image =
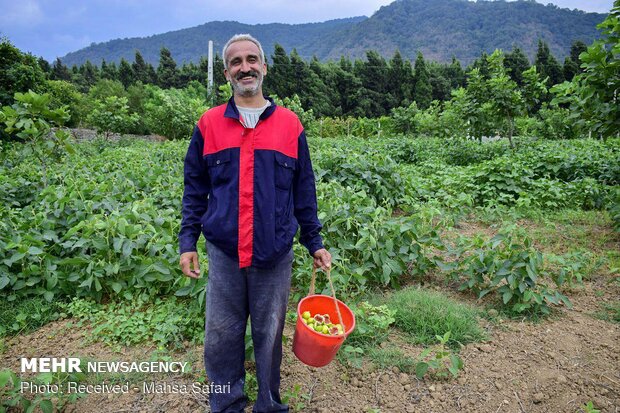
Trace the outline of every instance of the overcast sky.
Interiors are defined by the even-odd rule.
[[[382,6],[389,4],[394,0],[238,0],[231,1],[213,0],[85,0],[0,0],[0,36],[6,36],[18,48],[46,58],[50,62],[56,58],[89,45],[93,42],[102,42],[118,38],[141,37],[199,25],[210,21],[231,20],[250,24],[319,22],[332,19],[364,15],[370,16]],[[609,13],[614,0],[538,0],[545,4],[551,2],[563,8],[575,8],[591,12]]]

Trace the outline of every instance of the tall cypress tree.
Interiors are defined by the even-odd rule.
[[[59,80],[70,81],[72,77],[70,72],[66,65],[64,65],[60,59],[61,58],[57,58],[52,66],[51,75],[51,79],[55,80]]]
[[[414,82],[412,67],[408,60],[405,61],[397,49],[390,61],[388,75],[389,76],[388,89],[394,98],[395,104],[397,106],[409,106],[412,96],[412,90]]]
[[[51,66],[49,62],[45,59],[43,57],[39,57],[37,61],[38,61],[39,66],[48,77],[51,73]]]
[[[133,83],[134,79],[134,75],[130,64],[123,58],[121,58],[118,73],[118,79],[123,85],[126,88]]]
[[[548,77],[547,85],[550,86],[563,82],[564,78],[562,67],[551,53],[549,48],[546,42],[539,40],[535,64],[542,78]]]
[[[451,90],[453,89],[457,89],[460,87],[465,87],[466,83],[466,77],[464,69],[463,69],[459,60],[458,61],[454,55],[452,58],[451,64],[446,68],[444,73],[446,78],[450,83]]]
[[[505,55],[504,66],[510,78],[520,86],[524,85],[523,84],[523,77],[522,73],[530,68],[530,63],[528,58],[522,50],[518,47],[514,47],[513,50]]]
[[[118,73],[116,65],[114,62],[108,63],[107,64],[105,60],[106,59],[102,60],[101,68],[100,73],[101,71],[101,78],[104,79],[113,80],[117,80],[118,78]]]
[[[150,82],[147,65],[143,57],[140,52],[136,49],[134,60],[131,67],[133,72],[133,77],[134,81],[139,81],[145,84]]]
[[[563,69],[564,79],[570,81],[577,74],[583,71],[580,66],[581,62],[579,58],[579,55],[587,50],[587,46],[583,41],[577,40],[572,43],[569,56],[565,58]]]
[[[418,52],[414,68],[414,74],[415,84],[413,97],[419,108],[424,109],[429,108],[432,97],[432,89],[430,83],[430,75],[422,54],[421,52]]]
[[[177,68],[177,65],[173,58],[169,49],[162,47],[160,51],[160,56],[159,65],[157,69],[157,75],[158,85],[163,88],[174,88],[178,86],[179,82],[179,72]]]
[[[391,108],[395,106],[394,99],[388,89],[389,77],[387,61],[376,51],[372,50],[366,52],[366,61],[356,61],[354,68],[354,72],[362,82],[363,90],[360,91],[359,96],[362,106],[360,111],[362,116],[375,117],[381,116],[387,114]]]
[[[266,90],[271,94],[273,94],[281,98],[290,97],[295,93],[293,90],[293,81],[296,75],[295,75],[288,55],[283,47],[279,44],[275,44],[274,48],[274,52],[271,57],[272,63],[268,69],[268,75],[266,76],[264,81]]]
[[[88,59],[85,64],[81,68],[81,72],[84,80],[84,84],[88,87],[92,86],[98,81],[100,76],[98,67],[94,65]]]

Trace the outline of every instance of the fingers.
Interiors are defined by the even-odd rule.
[[[180,264],[183,274],[189,277],[198,279],[200,275],[199,261],[198,263],[198,256],[196,252],[188,252],[182,254],[180,260]]]
[[[194,270],[192,271],[196,276],[196,278],[200,276],[200,268],[199,264],[198,255],[196,254],[195,253],[192,257],[192,261]]]
[[[320,268],[326,271],[327,270],[332,267],[331,266],[331,255],[326,249],[323,249],[319,250],[315,253],[314,260],[313,264],[315,268]]]

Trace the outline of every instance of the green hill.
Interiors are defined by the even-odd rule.
[[[491,52],[497,48],[508,50],[517,44],[531,57],[535,55],[538,39],[543,39],[557,58],[562,59],[568,54],[572,42],[579,39],[589,45],[598,35],[596,27],[607,15],[559,8],[553,5],[543,5],[531,0],[507,1],[427,0],[397,0],[388,6],[384,6],[369,18],[362,16],[316,23],[291,25],[278,23],[251,25],[228,21],[211,22],[198,26],[143,38],[119,39],[96,44],[66,55],[62,60],[66,65],[81,64],[87,60],[99,64],[102,59],[119,62],[122,57],[133,62],[135,50],[139,50],[147,62],[158,63],[160,47],[168,47],[177,62],[199,61],[200,57],[207,55],[208,40],[213,40],[215,49],[219,52],[225,41],[235,33],[250,33],[260,39],[268,56],[272,53],[275,43],[280,43],[288,52],[295,47],[302,58],[308,59],[315,55],[322,60],[334,60],[343,55],[353,58],[363,58],[367,49],[378,50],[384,57],[391,57],[398,48],[404,57],[414,60],[418,50],[427,58],[438,61],[448,61],[454,56],[467,65],[484,51]]]

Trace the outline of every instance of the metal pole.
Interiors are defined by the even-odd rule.
[[[208,77],[207,79],[209,96],[211,97],[212,103],[212,105],[214,100],[213,95],[214,92],[213,87],[213,41],[209,40],[208,45]]]

